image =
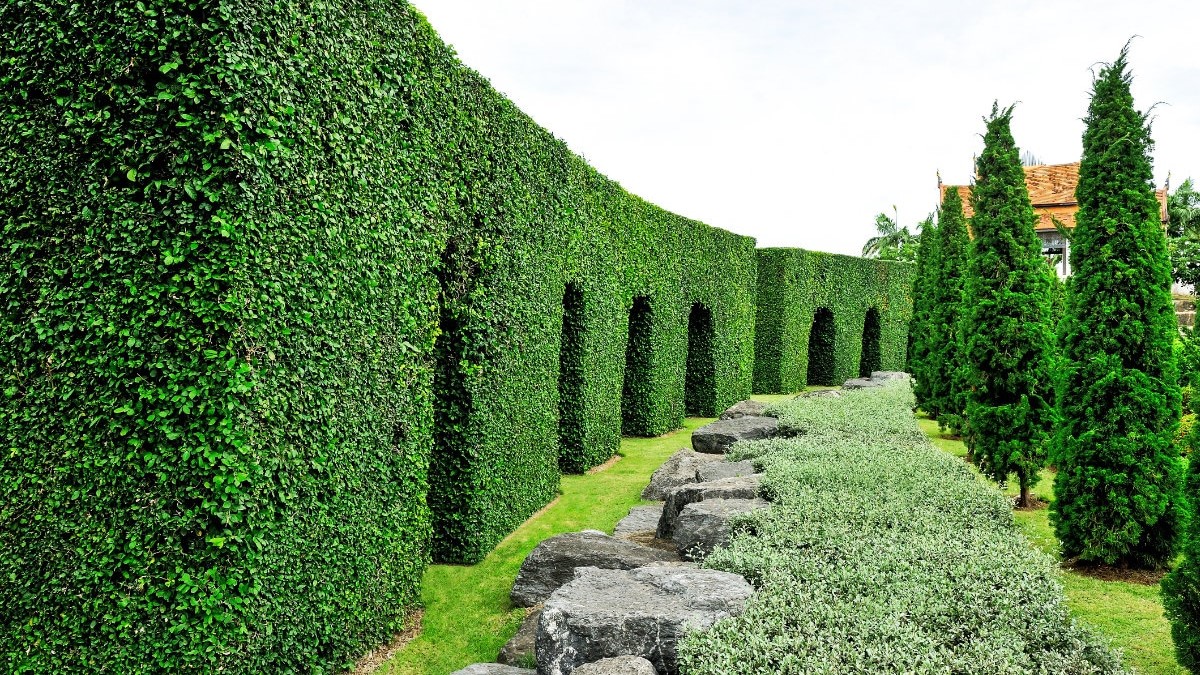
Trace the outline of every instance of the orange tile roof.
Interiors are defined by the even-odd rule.
[[[1079,161],[1067,164],[1024,166],[1025,179],[1031,202],[1038,218],[1037,231],[1055,230],[1054,220],[1057,219],[1067,230],[1076,227],[1075,215],[1078,208],[1074,193],[1079,179]],[[974,214],[970,201],[971,186],[940,185],[940,197],[944,199],[945,192],[950,189],[956,190],[962,200],[965,217],[971,218]],[[1155,195],[1160,204],[1160,217],[1163,223],[1167,222],[1167,189],[1157,189]]]
[[[1079,178],[1080,162],[1074,162],[1069,164],[1024,166],[1025,180],[1031,201],[1034,206],[1076,204],[1075,191]]]

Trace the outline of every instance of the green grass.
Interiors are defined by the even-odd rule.
[[[1105,581],[1064,569],[1062,580],[1068,604],[1074,616],[1095,629],[1107,638],[1112,646],[1122,650],[1125,664],[1143,675],[1184,675],[1188,672],[1176,662],[1168,621],[1164,618],[1159,586],[1119,581]],[[1058,544],[1049,521],[1049,509],[1014,512],[1017,524],[1030,543],[1052,555],[1058,556]],[[955,456],[966,457],[966,448],[962,442],[941,434],[936,423],[918,414],[920,427],[937,447]],[[1053,500],[1053,473],[1047,470],[1042,472],[1042,480],[1031,490],[1036,497],[1048,502]],[[1005,492],[1015,496],[1017,487],[1010,482]]]
[[[690,445],[690,431],[713,420],[689,417],[684,428],[657,438],[624,438],[621,443],[618,461],[595,474],[563,477],[560,497],[528,520],[498,545],[482,562],[472,566],[430,565],[423,578],[422,599],[425,609],[421,634],[375,672],[379,675],[445,675],[473,663],[494,661],[501,647],[517,630],[526,610],[511,607],[508,595],[522,561],[539,542],[557,534],[592,528],[610,532],[631,507],[644,502],[639,497],[651,474],[674,452]]]

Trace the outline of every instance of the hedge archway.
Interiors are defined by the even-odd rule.
[[[584,418],[582,391],[584,380],[583,356],[585,325],[585,304],[583,292],[577,283],[566,283],[562,301],[563,314],[560,345],[558,386],[559,392],[559,439],[560,443],[559,466],[565,472],[580,473],[587,469],[585,454],[583,450]]]
[[[881,334],[880,315],[878,309],[871,307],[865,314],[859,372],[859,377],[869,377],[871,373],[882,369]]]
[[[629,314],[628,333],[626,349],[626,361],[622,393],[622,434],[632,436],[648,436],[651,423],[650,414],[653,401],[652,371],[653,357],[652,331],[653,313],[649,298],[645,296],[635,296]]]
[[[434,345],[435,367],[432,392],[434,414],[433,447],[428,470],[429,486],[426,498],[433,524],[432,558],[437,561],[451,561],[456,559],[455,545],[465,534],[461,514],[466,511],[469,493],[459,488],[461,477],[469,474],[471,469],[467,438],[467,428],[472,412],[472,399],[462,367],[468,352],[468,344],[461,305],[455,301],[454,290],[462,285],[461,269],[457,262],[458,248],[452,240],[443,253],[440,267],[436,272],[439,281],[438,308],[439,334]]]
[[[688,345],[685,376],[685,411],[687,415],[710,417],[716,415],[716,389],[713,318],[711,310],[702,303],[694,303],[691,308],[688,323]]]
[[[829,308],[821,307],[815,312],[809,337],[808,350],[807,384],[812,385],[833,386],[835,382],[835,353],[836,331],[833,313]]]

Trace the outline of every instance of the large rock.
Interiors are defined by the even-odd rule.
[[[764,416],[767,408],[769,404],[761,401],[746,400],[737,403],[722,412],[718,419],[722,420],[735,419],[750,416]]]
[[[580,666],[572,672],[576,675],[659,675],[651,662],[642,657],[625,655],[616,657],[603,659]]]
[[[642,493],[642,498],[649,500],[663,500],[670,489],[679,485],[695,482],[696,469],[705,464],[720,461],[721,457],[708,454],[698,453],[690,449],[684,448],[675,453],[662,464],[653,474],[649,484]]]
[[[587,566],[611,569],[631,569],[655,562],[676,561],[676,556],[671,552],[649,547],[593,531],[557,535],[540,543],[523,562],[510,595],[513,605],[520,607],[532,606],[544,601],[558,588],[573,578],[575,568]]]
[[[614,531],[614,536],[618,538],[627,538],[634,535],[645,533],[654,533],[657,529],[658,522],[661,517],[662,504],[635,506],[631,508],[628,515],[618,522]]]
[[[846,390],[873,388],[882,386],[885,380],[875,380],[868,378],[854,378],[845,381],[842,386]]]
[[[681,511],[689,504],[710,499],[753,499],[758,497],[761,484],[761,473],[747,476],[727,478],[709,482],[680,486],[672,490],[664,504],[663,513],[658,526],[657,537],[661,539],[673,539],[675,523]]]
[[[770,503],[761,499],[727,499],[715,498],[689,504],[682,509],[674,527],[673,539],[682,558],[686,560],[701,560],[718,547],[728,543],[730,533],[729,520],[736,516],[768,508]]]
[[[722,454],[732,445],[738,441],[770,438],[778,434],[778,420],[773,417],[743,417],[733,419],[719,420],[699,428],[692,433],[692,445],[696,452]]]
[[[896,380],[907,380],[911,379],[911,374],[901,371],[871,371],[870,379],[879,381]]]
[[[519,668],[513,666],[494,663],[482,663],[470,665],[451,674],[452,675],[537,675],[535,670]]]
[[[695,482],[702,483],[726,478],[746,476],[756,473],[753,461],[746,460],[737,462],[720,462],[710,463],[700,466],[696,471]]]
[[[536,650],[539,675],[564,675],[585,664],[602,659],[625,655],[641,656],[651,662],[661,675],[677,675],[676,644],[687,632],[707,629],[720,619],[739,614],[753,590],[741,576],[732,573],[678,566],[646,566],[633,570],[607,570],[589,567],[578,568],[574,580],[560,588],[547,601],[540,620]]]
[[[498,663],[516,666],[525,665],[532,662],[534,658],[537,629],[541,612],[541,606],[536,606],[529,611],[524,619],[520,628],[513,638],[508,641],[501,650],[497,659]]]
[[[799,394],[794,398],[841,398],[842,394],[838,390],[832,389],[825,389],[823,390],[819,390],[807,391]]]

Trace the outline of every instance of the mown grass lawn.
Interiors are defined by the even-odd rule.
[[[1074,616],[1093,627],[1106,637],[1113,646],[1123,651],[1125,663],[1143,675],[1184,675],[1188,672],[1176,662],[1168,621],[1164,618],[1159,586],[1119,581],[1107,581],[1083,575],[1068,569],[1063,571],[1062,580],[1068,604]],[[1057,557],[1058,544],[1049,521],[1049,508],[1019,511],[1014,514],[1019,527],[1032,544]],[[961,441],[943,435],[935,422],[922,418],[918,420],[921,428],[937,447],[954,455],[965,458],[967,449]],[[1047,503],[1053,500],[1053,472],[1042,471],[1041,481],[1032,490],[1033,495]],[[1017,493],[1017,486],[1010,484],[1007,492],[1014,497]]]
[[[425,611],[420,635],[375,672],[380,675],[445,675],[473,663],[494,661],[501,647],[517,632],[526,610],[511,608],[508,595],[522,561],[539,542],[556,534],[592,529],[610,532],[632,506],[643,503],[639,496],[654,470],[681,447],[690,447],[690,431],[713,420],[709,418],[687,418],[684,428],[657,438],[626,438],[621,441],[618,461],[591,475],[562,477],[561,495],[540,513],[531,518],[496,547],[483,561],[475,565],[430,565],[424,576],[422,594]]]

